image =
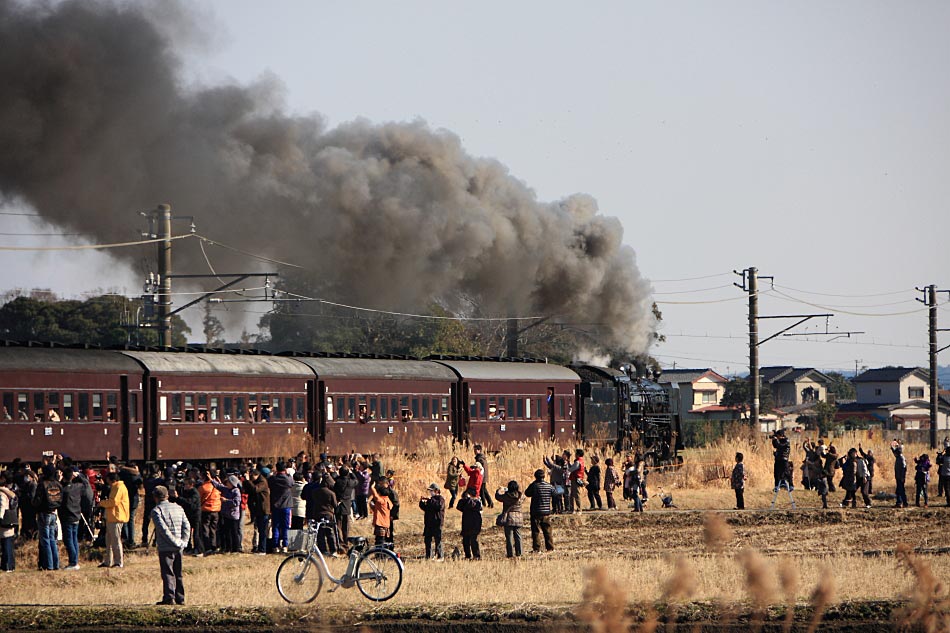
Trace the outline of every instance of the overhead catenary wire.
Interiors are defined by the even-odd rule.
[[[805,294],[842,298],[862,298],[886,296],[893,296],[913,292],[912,288],[900,290],[876,293],[856,294],[828,293],[799,289],[790,287],[783,284],[776,284],[772,283],[773,287],[800,293]]]
[[[307,268],[297,264],[271,258],[252,253],[224,243],[214,240],[202,235],[194,234],[198,239],[209,244],[216,246],[266,262],[306,270]]]
[[[66,251],[89,250],[100,250],[136,246],[156,243],[166,241],[166,238],[158,238],[154,239],[150,239],[125,242],[102,244],[74,245],[52,246],[16,246],[0,245],[0,251]],[[185,239],[195,237],[193,234],[184,234],[167,238],[168,241]]]
[[[732,275],[732,273],[727,271],[727,272],[718,273],[709,275],[685,278],[677,279],[650,279],[649,281],[656,283],[673,283],[709,279]]]
[[[826,310],[853,316],[874,317],[885,317],[902,316],[914,314],[919,314],[926,311],[929,308],[921,308],[900,312],[878,313],[869,313],[844,310],[830,306],[807,301],[803,299],[789,295],[775,288],[773,291],[777,297],[790,301],[810,306],[819,309]]]

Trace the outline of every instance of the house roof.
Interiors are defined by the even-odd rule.
[[[704,377],[710,377],[713,381],[725,383],[729,381],[726,378],[709,368],[703,369],[664,369],[657,381],[658,384],[687,383],[692,383]]]
[[[914,368],[900,367],[886,367],[884,368],[870,369],[864,372],[853,379],[853,382],[859,383],[874,382],[899,382],[913,374],[924,380],[929,380],[929,371],[918,367]]]
[[[760,375],[763,381],[769,383],[794,383],[806,377],[810,377],[817,382],[822,383],[827,383],[831,381],[826,375],[814,368],[797,368],[790,366],[772,366],[760,368]]]

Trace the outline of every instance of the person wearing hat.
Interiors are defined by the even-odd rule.
[[[128,492],[124,484],[120,479],[117,471],[109,471],[106,475],[106,482],[110,487],[109,497],[98,504],[106,510],[106,548],[103,561],[98,567],[123,567],[122,528],[129,519],[130,513],[129,497]]]
[[[59,570],[59,557],[57,539],[57,514],[63,500],[63,488],[59,482],[57,469],[51,463],[42,467],[42,477],[39,482],[33,500],[33,506],[37,513],[37,522],[39,530],[39,544],[38,555],[40,570]]]
[[[221,494],[221,508],[219,514],[221,521],[219,545],[221,552],[240,553],[242,549],[242,544],[239,536],[241,513],[241,486],[239,478],[232,474],[227,477],[224,484],[217,481],[212,482],[214,486]]]
[[[191,534],[191,526],[182,507],[168,502],[169,490],[163,485],[156,485],[152,491],[154,506],[149,517],[154,529],[156,547],[158,554],[163,587],[163,598],[156,604],[163,605],[177,604],[182,605],[185,601],[185,593],[182,574],[182,555]]]
[[[428,561],[432,556],[432,545],[435,544],[435,559],[440,562],[444,561],[442,541],[442,534],[445,510],[445,501],[437,484],[432,482],[427,489],[430,498],[420,498],[419,507],[424,513],[424,529],[423,534],[425,545],[425,557]]]
[[[554,490],[553,486],[544,480],[544,472],[541,468],[534,472],[535,481],[530,484],[525,491],[525,496],[531,499],[529,514],[533,553],[540,553],[541,543],[541,535],[543,534],[545,549],[550,552],[554,550],[553,538],[550,525],[550,515],[552,511],[552,498]]]

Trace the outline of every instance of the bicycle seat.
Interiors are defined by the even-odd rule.
[[[366,537],[356,536],[358,537],[348,537],[347,541],[351,544],[356,545],[361,545],[366,543]]]

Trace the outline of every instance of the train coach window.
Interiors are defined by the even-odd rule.
[[[442,397],[441,402],[441,408],[442,412],[447,413],[449,409],[448,403],[449,401],[448,397]]]
[[[182,403],[182,399],[180,394],[173,394],[170,396],[171,404],[171,409],[170,413],[172,421],[181,421],[182,417],[181,408]]]
[[[284,416],[287,421],[292,421],[293,417],[293,398],[286,397],[288,398],[284,398]]]
[[[562,397],[558,398],[558,409],[559,417],[562,419],[566,417],[566,403],[565,398]]]
[[[525,404],[527,400],[519,398],[516,402],[517,407],[516,412],[516,417],[520,419],[526,419],[525,410]]]
[[[243,421],[245,418],[245,402],[246,402],[244,397],[239,396],[235,398],[235,415],[234,419],[238,421]]]
[[[345,413],[346,409],[345,398],[341,397],[338,397],[336,403],[336,418],[339,422],[345,420]]]
[[[34,419],[38,418],[35,416],[39,416],[38,420],[42,420],[45,412],[44,392],[34,392],[33,397],[33,401]]]
[[[422,419],[429,419],[430,410],[430,402],[428,398],[424,398],[421,403],[422,407],[421,415]]]
[[[27,394],[23,393],[17,393],[17,407],[18,411],[17,415],[19,420],[24,421],[29,421],[28,408],[28,399]]]
[[[412,403],[411,410],[413,419],[419,419],[421,414],[420,407],[420,398],[412,398]]]
[[[92,418],[97,421],[102,419],[103,412],[102,409],[102,394],[98,393],[91,394],[92,398]]]
[[[219,397],[210,397],[210,402],[209,406],[208,417],[209,421],[214,422],[219,421]]]
[[[347,400],[346,418],[349,420],[356,420],[356,397],[349,397]]]
[[[508,417],[514,417],[515,411],[516,410],[515,403],[515,398],[507,398],[507,405],[506,410]]]
[[[390,414],[388,419],[393,420],[397,419],[398,415],[399,407],[397,398],[393,397],[394,398],[390,398]]]
[[[87,421],[89,418],[89,394],[87,393],[81,392],[77,394],[78,404],[78,410],[77,412],[78,420],[83,421]]]
[[[431,401],[431,417],[434,421],[439,419],[439,400],[434,398]]]
[[[305,420],[306,416],[305,405],[305,401],[303,397],[296,397],[296,420],[301,421]]]
[[[107,419],[114,421],[118,419],[117,412],[117,394],[113,393],[106,393],[106,413]]]
[[[138,404],[139,402],[138,397],[138,393],[130,393],[129,416],[130,422],[137,422],[138,418]]]
[[[3,407],[2,416],[5,421],[10,421],[13,419],[14,401],[13,394],[9,392],[3,392]]]
[[[369,419],[368,414],[368,409],[367,404],[361,402],[358,406],[358,421],[361,423],[367,423]]]
[[[271,409],[270,413],[272,421],[278,421],[282,418],[280,404],[280,397],[273,397],[271,401]]]
[[[478,419],[488,419],[488,400],[485,398],[480,398],[479,401],[479,412]]]
[[[233,418],[233,398],[230,396],[225,396],[222,400],[222,406],[221,419],[224,421],[231,421]]]
[[[389,399],[386,397],[381,397],[379,401],[379,420],[389,420]]]
[[[49,421],[60,421],[60,413],[59,408],[60,402],[59,393],[55,392],[49,392],[47,398],[47,403],[48,409],[47,414]]]
[[[69,421],[75,419],[73,404],[73,394],[65,393],[67,394],[63,394],[63,416],[64,420]]]

